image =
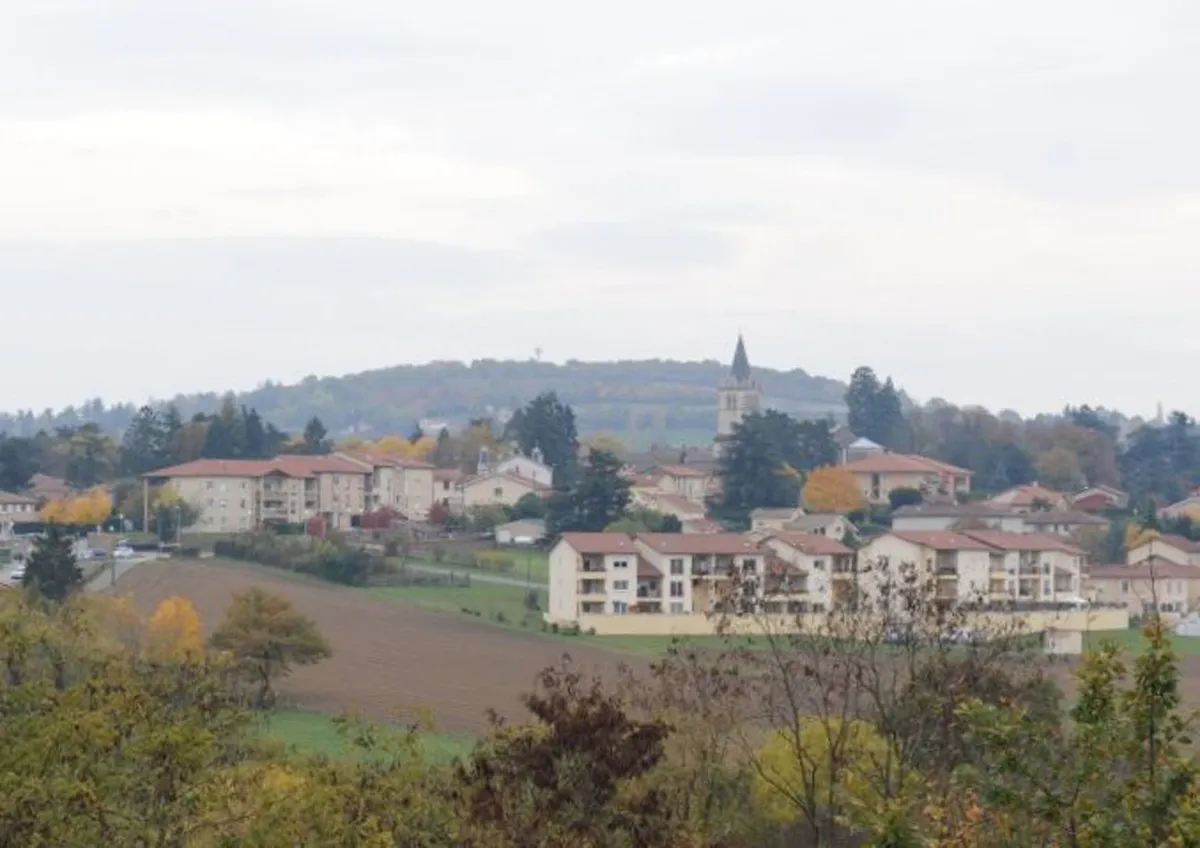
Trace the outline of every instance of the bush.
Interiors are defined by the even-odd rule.
[[[511,572],[515,566],[515,560],[512,555],[498,551],[477,551],[474,555],[474,565],[481,570],[494,571],[504,573]]]
[[[277,537],[268,532],[238,536],[229,540],[220,540],[214,544],[214,555],[248,561],[308,574],[346,585],[362,586],[366,584],[370,575],[386,571],[387,567],[384,561],[360,548],[347,548],[344,542],[327,540],[314,543],[302,538]]]
[[[440,545],[434,545],[431,550],[431,555],[434,562],[441,564],[446,558],[446,551],[444,547]]]
[[[540,611],[540,604],[539,593],[535,590],[529,590],[524,597],[524,607],[526,611],[533,612]]]

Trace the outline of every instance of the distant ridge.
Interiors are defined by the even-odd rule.
[[[476,360],[470,363],[436,362],[420,365],[401,365],[336,377],[309,377],[292,386],[269,382],[252,391],[236,394],[238,402],[257,408],[264,419],[288,430],[299,430],[311,416],[319,416],[331,433],[372,435],[388,432],[407,432],[420,419],[440,419],[455,423],[489,415],[501,417],[543,391],[552,390],[575,408],[582,434],[608,430],[635,447],[658,443],[708,443],[715,432],[717,382],[728,373],[729,364],[716,361],[626,360],[611,362],[565,362]],[[755,366],[754,373],[764,389],[764,406],[804,417],[844,416],[844,383],[798,370],[782,371]],[[43,414],[0,415],[0,429],[19,434],[45,427],[94,420],[107,429],[123,429],[137,405],[124,403],[110,408],[94,401],[58,412],[51,421]],[[219,406],[223,392],[180,395],[173,399],[185,418],[199,412],[211,412]]]

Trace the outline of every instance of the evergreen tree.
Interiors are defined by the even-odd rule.
[[[895,449],[902,443],[904,432],[904,418],[899,395],[892,380],[889,376],[872,400],[872,418],[867,437],[884,446]]]
[[[22,584],[47,600],[61,601],[82,584],[83,576],[76,559],[73,540],[59,524],[52,522],[47,527],[44,535],[36,539],[33,549],[28,559]]]
[[[722,453],[718,469],[723,484],[720,500],[714,505],[717,515],[724,521],[737,526],[747,526],[751,510],[757,508],[781,508],[798,506],[803,479],[802,472],[810,468],[811,455],[829,447],[807,450],[802,447],[806,441],[801,424],[786,414],[770,409],[767,413],[748,415],[736,428]]]
[[[867,433],[873,430],[873,423],[877,408],[876,398],[880,390],[880,384],[874,370],[863,365],[853,372],[845,395],[845,400],[848,410],[848,427],[855,435],[871,438]]]
[[[267,458],[272,455],[269,451],[266,432],[261,418],[256,409],[247,410],[243,405],[241,412],[245,437],[245,457],[250,458]]]
[[[25,438],[15,438],[0,434],[0,491],[17,492],[27,486],[33,475],[39,471],[35,441]]]
[[[423,438],[424,434],[419,422],[414,422],[413,429],[410,434],[408,439],[411,444],[416,444]]]
[[[574,478],[579,446],[575,415],[571,407],[561,402],[554,391],[539,395],[515,413],[505,427],[504,441],[515,441],[524,455],[531,455],[536,447],[543,453],[543,461],[554,470],[554,486],[563,490],[569,488]]]
[[[325,454],[331,452],[332,444],[327,438],[326,428],[319,418],[314,416],[306,425],[303,434],[304,452],[310,454]]]
[[[246,456],[246,435],[245,422],[241,410],[234,403],[233,396],[229,395],[224,400],[218,413],[209,419],[202,456],[208,458],[234,459]]]
[[[178,408],[172,404],[165,410],[161,416],[159,432],[160,441],[157,447],[157,462],[160,467],[176,464],[183,461],[180,451],[184,425]]]
[[[569,491],[558,491],[551,499],[546,513],[547,531],[552,537],[570,531],[600,532],[620,518],[628,505],[630,497],[630,482],[620,475],[622,464],[616,456],[606,451],[594,449],[589,452],[588,461]]]
[[[270,458],[278,455],[289,440],[289,436],[286,432],[281,430],[271,423],[267,423],[264,438],[264,457]]]
[[[121,473],[127,476],[137,476],[161,467],[162,458],[163,428],[158,413],[151,407],[147,405],[141,407],[125,431],[121,444],[119,461]]]

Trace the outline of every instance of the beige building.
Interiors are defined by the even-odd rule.
[[[1200,567],[1200,543],[1194,542],[1184,537],[1170,534],[1160,534],[1129,551],[1126,560],[1130,564],[1136,564],[1155,558],[1186,566]]]
[[[358,463],[368,475],[366,497],[367,511],[373,511],[387,507],[410,519],[425,520],[434,501],[434,465],[418,460],[392,457],[367,452],[348,450],[334,455]]]
[[[640,489],[631,489],[631,503],[635,506],[653,510],[663,514],[676,517],[683,523],[705,520],[706,510],[704,506],[679,495],[654,490]]]
[[[1004,509],[1017,512],[1029,512],[1041,506],[1051,510],[1067,510],[1070,506],[1069,498],[1065,495],[1035,483],[1016,486],[989,499],[984,503]]]
[[[1083,584],[1086,561],[1084,552],[1053,535],[1033,533],[1015,533],[991,530],[967,530],[963,534],[984,543],[993,549],[989,556],[989,599],[1045,603],[1072,603],[1083,599]]]
[[[834,607],[833,583],[835,574],[841,579],[854,573],[855,551],[835,539],[821,535],[783,531],[766,535],[761,544],[785,565],[783,569],[768,569],[790,578],[785,584],[793,595],[786,604],[773,599],[772,585],[767,585],[766,612],[771,613],[823,612]]]
[[[199,512],[199,519],[191,529],[196,532],[245,532],[272,523],[303,523],[315,517],[321,517],[329,529],[345,530],[351,528],[353,519],[365,511],[368,474],[360,463],[335,456],[282,455],[270,460],[233,460],[203,459],[143,474],[145,521],[148,526],[154,488],[168,484]]]
[[[37,500],[27,496],[4,491],[0,491],[0,523],[36,521],[38,517],[38,509]]]
[[[468,476],[458,468],[435,468],[431,473],[433,489],[432,503],[438,504],[456,513],[462,512],[462,493],[460,485]]]
[[[646,482],[652,482],[650,488],[654,494],[676,495],[703,507],[707,496],[712,475],[708,472],[685,465],[661,465],[639,478],[637,488],[646,489]]]
[[[680,615],[710,612],[732,597],[735,573],[743,590],[761,592],[767,554],[752,540],[736,533],[680,534],[566,533],[550,553],[550,599],[548,616],[552,621],[571,622],[583,615],[663,614]]]
[[[464,511],[477,507],[493,505],[513,506],[524,496],[530,494],[544,495],[550,493],[550,487],[532,480],[511,474],[496,472],[489,472],[462,480],[458,485],[460,495],[458,502]]]
[[[843,516],[835,513],[819,513],[807,514],[799,507],[788,509],[759,508],[750,513],[751,532],[783,532],[802,533],[826,536],[832,539],[841,540],[848,534],[855,535],[857,531],[853,524]]]
[[[865,498],[872,504],[887,504],[891,491],[903,488],[916,489],[928,495],[940,495],[952,496],[969,493],[972,473],[968,470],[922,456],[885,452],[877,452],[849,462],[844,466],[853,476]]]
[[[1123,606],[1130,614],[1139,616],[1155,611],[1170,615],[1182,615],[1196,609],[1200,603],[1200,569],[1157,557],[1143,560],[1134,565],[1124,564],[1093,566],[1087,579],[1092,601]]]

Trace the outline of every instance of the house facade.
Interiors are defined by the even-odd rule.
[[[969,493],[973,473],[968,470],[922,456],[885,452],[877,452],[849,462],[843,467],[850,472],[864,497],[871,504],[888,504],[891,491],[904,488],[918,490],[928,495],[952,495]]]
[[[36,521],[38,516],[38,503],[35,498],[23,495],[0,491],[0,523],[12,523],[32,521]]]
[[[493,471],[464,479],[458,485],[460,495],[458,501],[463,510],[492,505],[514,506],[523,496],[530,494],[547,494],[551,490],[548,485],[538,483],[532,480],[503,472]]]
[[[764,537],[760,544],[773,554],[773,559],[783,564],[783,568],[771,569],[772,562],[767,563],[769,577],[784,576],[788,599],[777,599],[777,593],[769,580],[764,592],[766,612],[775,613],[823,612],[834,607],[835,599],[833,588],[834,578],[853,574],[856,557],[855,551],[835,539],[820,535],[790,532],[776,532]]]
[[[1200,567],[1200,543],[1194,542],[1184,537],[1170,534],[1160,534],[1127,551],[1127,564],[1135,565],[1145,561],[1158,559],[1184,566]]]
[[[506,458],[495,466],[495,471],[530,480],[545,487],[553,487],[553,469],[542,462],[541,452],[535,449],[532,457],[519,454]]]
[[[1143,616],[1153,611],[1170,616],[1182,615],[1200,607],[1200,568],[1180,564],[1165,559],[1156,558],[1143,560],[1136,564],[1117,564],[1092,566],[1087,581],[1092,601],[1100,603],[1115,604],[1125,607],[1131,615]]]
[[[1009,489],[989,499],[986,503],[1002,509],[1019,512],[1027,512],[1042,508],[1050,510],[1067,510],[1070,506],[1069,497],[1034,482]]]

